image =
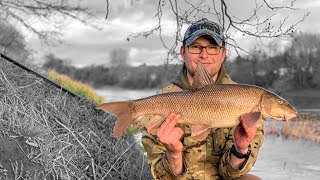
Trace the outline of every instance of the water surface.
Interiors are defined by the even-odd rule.
[[[264,179],[271,180],[278,180],[283,179],[290,180],[315,179],[319,179],[320,175],[320,144],[308,141],[285,139],[281,137],[277,137],[273,135],[266,135],[264,142],[260,149],[256,163],[250,172]]]

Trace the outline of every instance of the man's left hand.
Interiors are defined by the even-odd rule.
[[[235,147],[237,151],[243,154],[246,154],[248,150],[248,148],[254,137],[256,133],[257,129],[256,124],[254,123],[249,124],[247,123],[240,117],[240,121],[239,125],[235,128],[234,134],[235,142]]]

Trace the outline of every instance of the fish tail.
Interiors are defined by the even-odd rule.
[[[130,116],[130,105],[133,103],[130,101],[127,101],[123,102],[119,102],[105,103],[101,105],[100,105],[95,109],[100,109],[105,111],[116,116],[117,116],[117,120],[115,123],[115,125],[113,131],[113,135],[114,137],[118,137],[122,135],[124,133],[131,123],[133,123],[134,120],[135,119]]]

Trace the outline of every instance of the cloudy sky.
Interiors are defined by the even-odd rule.
[[[123,0],[113,1],[109,0],[110,4],[109,18],[105,21],[106,9],[106,0],[83,0],[83,6],[89,7],[97,16],[92,22],[100,28],[98,29],[83,25],[79,22],[75,21],[66,20],[61,30],[62,35],[61,37],[62,43],[50,47],[40,43],[38,38],[30,33],[25,33],[27,42],[31,49],[35,51],[35,59],[40,62],[46,54],[51,53],[60,58],[67,59],[74,65],[79,67],[94,64],[108,64],[109,60],[109,53],[114,49],[122,48],[128,50],[129,54],[129,58],[128,62],[132,65],[139,65],[145,63],[149,65],[160,64],[164,63],[166,56],[166,51],[161,42],[157,31],[154,35],[147,37],[131,38],[130,42],[126,41],[129,34],[149,30],[157,24],[157,19],[155,15],[158,1],[142,0]],[[289,15],[287,26],[301,18],[305,13],[310,12],[310,14],[306,20],[297,26],[297,30],[301,32],[307,32],[318,33],[320,30],[320,23],[319,19],[320,11],[320,0],[295,0],[294,6],[300,10],[292,11],[286,10],[277,13],[272,19],[272,23],[280,22],[283,18]],[[252,12],[255,6],[254,0],[246,0],[246,2],[237,0],[227,0],[229,11],[235,16],[239,18],[247,18]],[[162,21],[163,29],[162,34],[165,41],[171,46],[175,33],[175,22],[174,15],[169,10],[163,12],[163,17]],[[249,50],[259,41],[235,33],[235,37],[239,45],[245,49]],[[268,0],[270,5],[278,6],[282,3],[289,5],[290,0]],[[179,1],[182,9],[189,7],[184,1]],[[270,14],[270,11],[263,10],[260,17]],[[232,57],[236,54],[230,47],[229,56]],[[164,8],[169,9],[169,3],[165,3]],[[38,26],[35,21],[34,26]],[[187,27],[183,27],[183,32]],[[216,17],[209,17],[213,19]]]

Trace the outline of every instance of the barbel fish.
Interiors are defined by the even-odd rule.
[[[220,128],[235,127],[240,123],[239,118],[241,116],[245,123],[255,123],[258,119],[263,118],[264,120],[268,118],[286,121],[297,116],[297,110],[284,99],[278,95],[261,87],[243,84],[215,84],[211,77],[202,63],[198,63],[197,70],[194,77],[194,81],[190,90],[186,90],[175,92],[171,92],[155,95],[140,99],[128,101],[105,103],[96,108],[101,109],[118,117],[113,130],[113,134],[116,138],[123,134],[130,124],[135,124],[139,126],[145,126],[149,132],[159,127],[167,116],[172,112],[180,114],[181,118],[178,123],[183,123],[190,124],[191,128],[191,135],[200,137],[198,139],[204,139],[212,128]],[[145,115],[155,115],[147,122],[139,122],[139,117]]]

